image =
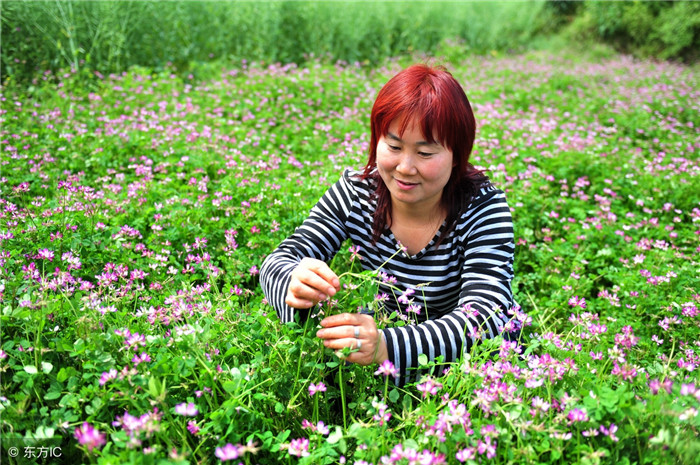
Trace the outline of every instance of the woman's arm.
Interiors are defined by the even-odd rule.
[[[400,385],[415,380],[420,374],[411,368],[418,368],[418,356],[425,353],[431,361],[442,355],[445,362],[457,361],[464,350],[468,350],[481,338],[491,338],[499,334],[508,320],[506,312],[512,305],[511,281],[513,276],[514,241],[511,212],[501,191],[492,191],[468,209],[456,231],[465,249],[465,259],[461,268],[461,286],[458,306],[451,312],[441,317],[420,324],[383,329],[386,339],[388,358],[402,374],[397,381]]]
[[[353,200],[352,189],[346,171],[338,182],[329,189],[312,209],[309,216],[293,234],[282,242],[278,248],[266,257],[261,267],[260,276],[261,287],[268,301],[275,309],[282,323],[293,321],[295,313],[300,313],[303,319],[308,315],[308,309],[327,296],[332,295],[340,288],[335,275],[326,264],[335,254],[344,240],[348,237],[345,225]]]

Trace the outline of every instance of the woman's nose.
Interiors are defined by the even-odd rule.
[[[402,154],[399,161],[398,165],[396,166],[396,170],[401,173],[406,174],[411,174],[415,173],[415,166],[413,158],[410,154]]]

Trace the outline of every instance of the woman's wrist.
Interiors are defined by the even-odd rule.
[[[383,331],[379,331],[379,336],[380,334],[379,340],[377,346],[377,350],[374,359],[374,363],[380,364],[387,360],[388,360],[388,350],[386,340]]]

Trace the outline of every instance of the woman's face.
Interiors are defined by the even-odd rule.
[[[449,180],[454,165],[452,151],[440,144],[427,142],[421,132],[419,122],[415,119],[410,121],[404,133],[399,137],[400,119],[392,121],[387,134],[379,139],[376,152],[377,169],[391,195],[393,205],[397,207],[406,206],[420,209],[429,212],[439,207],[443,189]]]

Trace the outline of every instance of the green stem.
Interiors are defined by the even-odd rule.
[[[302,337],[301,343],[300,352],[297,363],[297,368],[294,383],[291,392],[294,393],[296,389],[299,379],[301,369],[301,365],[303,357],[302,356],[304,344],[308,328],[309,322],[311,319],[310,315],[306,321],[304,325],[304,331]],[[296,398],[299,394],[293,394],[291,400],[290,398],[289,405],[291,406]]]
[[[318,421],[319,411],[318,400],[319,396],[315,394],[314,398],[314,402],[313,419],[314,424],[317,424],[319,420]]]
[[[339,382],[340,386],[341,400],[343,420],[344,429],[347,430],[346,404],[346,401],[344,392],[343,369],[343,361],[339,365]]]

